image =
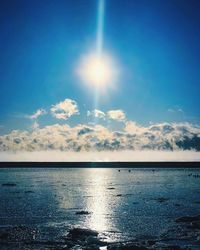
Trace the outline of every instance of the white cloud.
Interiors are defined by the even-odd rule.
[[[54,105],[52,105],[51,110],[50,108],[52,114],[55,118],[60,119],[66,120],[70,118],[71,116],[79,113],[78,107],[76,102],[73,100],[69,99],[65,99],[64,101]]]
[[[125,113],[123,113],[125,112],[119,109],[120,110],[111,110],[106,113],[103,112],[103,111],[96,109],[92,110],[94,111],[87,111],[87,116],[91,116],[97,118],[103,119],[105,120],[106,118],[118,121],[125,121],[126,117]]]
[[[100,110],[96,109],[92,110],[94,111],[87,111],[87,116],[91,116],[96,118],[105,119],[106,114]]]
[[[147,127],[142,127],[131,121],[126,123],[124,130],[118,131],[110,131],[107,127],[100,125],[88,125],[80,124],[74,127],[71,127],[67,125],[61,125],[57,124],[41,128],[37,127],[34,131],[26,131],[14,130],[8,134],[0,136],[0,151],[38,151],[51,150],[83,152],[90,151],[106,151],[133,150],[137,151],[142,150],[164,150],[168,151],[187,150],[193,150],[200,151],[200,126],[194,125],[187,123],[164,123],[151,125]]]
[[[124,121],[126,118],[125,112],[123,110],[119,109],[117,110],[111,110],[107,112],[107,117],[110,119],[120,121]]]
[[[129,122],[126,122],[124,130],[128,133],[131,134],[139,134],[144,133],[147,129],[144,127],[142,127],[136,124],[136,122],[131,121],[127,121]]]
[[[184,113],[183,109],[179,108],[180,107],[177,107],[173,108],[169,108],[167,111],[171,113]]]
[[[172,113],[176,111],[173,109],[168,109],[167,111]]]

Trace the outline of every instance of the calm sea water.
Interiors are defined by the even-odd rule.
[[[64,235],[70,227],[75,226],[85,227],[96,230],[111,241],[130,238],[140,235],[157,235],[161,233],[173,224],[175,219],[180,216],[198,214],[200,210],[200,179],[189,176],[190,173],[194,174],[200,174],[199,169],[157,169],[153,171],[150,169],[131,169],[130,173],[128,169],[121,169],[120,172],[116,169],[108,169],[0,169],[0,227],[24,225],[41,228],[41,231],[46,233],[40,237],[46,238],[57,235]],[[80,211],[89,211],[88,215],[81,215],[75,214]],[[6,186],[5,183],[15,183],[17,186]]]

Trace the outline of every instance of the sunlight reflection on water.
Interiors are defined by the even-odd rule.
[[[120,172],[116,169],[109,168],[101,169],[90,168],[92,169],[5,169],[0,171],[0,188],[1,203],[0,207],[1,221],[1,226],[6,225],[33,225],[53,227],[55,224],[55,230],[62,230],[67,233],[70,227],[81,227],[96,230],[102,235],[113,239],[130,238],[134,237],[139,234],[149,234],[154,235],[159,233],[173,222],[175,218],[189,214],[197,214],[199,210],[199,179],[188,176],[189,173],[199,173],[199,170],[158,169],[154,171],[150,169],[131,169],[131,171],[122,168]],[[14,187],[1,186],[6,183],[17,183]],[[158,202],[164,198],[165,202]],[[86,213],[80,214],[81,210]]]
[[[92,228],[98,231],[103,231],[107,230],[108,223],[107,219],[108,209],[108,197],[106,194],[105,180],[104,175],[109,174],[107,169],[101,169],[101,171],[97,170],[94,174],[94,169],[90,169],[92,170],[88,170],[88,173],[91,177],[93,181],[92,186],[90,190],[90,195],[94,198],[88,200],[88,207],[91,209],[92,213],[90,218],[89,221],[90,228]]]

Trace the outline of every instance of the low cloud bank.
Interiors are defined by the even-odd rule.
[[[157,124],[146,127],[141,126],[131,121],[124,123],[124,129],[117,131],[111,130],[104,126],[100,125],[88,125],[80,124],[74,127],[70,127],[69,125],[61,125],[57,124],[40,128],[37,126],[31,131],[14,130],[10,133],[2,136],[0,136],[0,151],[47,151],[51,150],[80,152],[93,151],[125,151],[129,150],[134,151],[148,150],[165,151],[172,151],[187,150],[200,151],[200,126],[187,123],[172,123],[174,124],[165,123]]]
[[[173,151],[175,152],[167,151],[116,151],[108,152],[110,151],[99,152],[95,151],[85,152],[72,152],[50,151],[41,151],[37,152],[0,152],[0,162],[19,162],[17,161],[25,162],[83,162],[99,162],[97,161],[106,162],[153,162],[151,161],[160,162],[196,162],[200,161],[200,152],[190,151]]]

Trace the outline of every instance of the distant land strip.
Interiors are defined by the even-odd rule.
[[[0,162],[0,168],[120,168],[171,168],[200,168],[200,162]]]

